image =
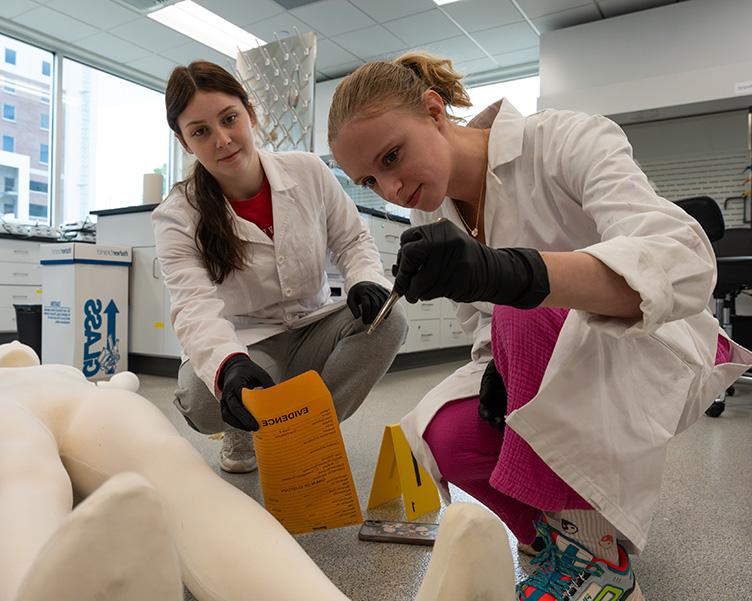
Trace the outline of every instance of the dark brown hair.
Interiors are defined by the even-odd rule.
[[[211,279],[216,283],[222,283],[233,271],[243,269],[246,265],[244,247],[244,242],[235,231],[231,208],[225,200],[224,195],[217,181],[200,162],[196,161],[192,172],[188,179],[175,185],[182,187],[188,202],[200,213],[195,234],[195,241]],[[206,61],[196,61],[186,66],[176,67],[172,72],[165,91],[166,116],[170,129],[184,142],[177,120],[197,92],[220,92],[237,97],[248,110],[251,120],[255,123],[255,113],[244,88],[230,73],[220,66]]]
[[[422,52],[413,52],[403,55],[392,61],[373,61],[362,65],[338,84],[333,96],[328,119],[328,140],[330,148],[344,124],[356,117],[372,117],[394,108],[421,112],[425,92],[430,89],[439,94],[445,106],[470,107],[471,103],[467,92],[461,83],[462,76],[454,70],[451,60]],[[462,121],[449,114],[450,121]]]

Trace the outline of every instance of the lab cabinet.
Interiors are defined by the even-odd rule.
[[[0,332],[17,332],[14,304],[41,304],[41,281],[38,264],[39,258],[39,241],[10,238],[0,238]]]
[[[165,357],[180,357],[181,353],[180,346],[170,321],[170,300],[168,291],[163,282],[159,261],[156,255],[156,247],[133,248],[133,261],[130,284],[130,308],[131,312],[129,332],[131,342],[129,352],[137,354]]]

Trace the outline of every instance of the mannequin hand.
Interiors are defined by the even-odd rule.
[[[274,382],[266,371],[255,363],[246,355],[238,354],[227,360],[222,367],[219,378],[218,384],[222,391],[220,403],[222,417],[224,421],[233,427],[247,431],[255,431],[259,429],[258,423],[251,413],[246,409],[242,402],[242,389],[247,388],[251,389],[261,387],[265,388],[273,386]]]
[[[523,308],[532,308],[537,306],[550,294],[547,270],[540,253],[534,249],[518,248],[492,249],[473,239],[448,220],[407,229],[401,236],[401,246],[393,272],[396,278],[394,289],[405,296],[408,302],[414,303],[421,299],[428,300],[445,296],[457,302],[483,301]]]
[[[355,318],[361,318],[365,325],[371,324],[389,296],[389,291],[382,286],[376,283],[367,281],[363,281],[357,283],[348,290],[347,304]]]
[[[507,408],[507,392],[502,377],[498,372],[493,359],[489,363],[482,377],[480,386],[478,415],[484,420],[488,422],[497,429],[503,431],[505,426],[505,419]]]

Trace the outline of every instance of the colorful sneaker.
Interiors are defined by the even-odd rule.
[[[517,586],[517,598],[521,601],[645,601],[635,578],[627,553],[619,546],[619,565],[595,557],[584,547],[549,526],[544,520],[540,520],[536,526],[536,530],[545,543],[545,548],[530,562],[538,567],[533,574]]]
[[[231,473],[247,473],[257,469],[257,462],[251,434],[252,433],[229,427],[225,430],[222,442],[222,448],[220,454],[220,467],[223,471]]]

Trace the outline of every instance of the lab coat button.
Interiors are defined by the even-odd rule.
[[[287,288],[285,291],[285,294],[288,296],[292,295],[293,291],[291,288]]]
[[[279,256],[278,259],[278,264],[283,265],[285,261],[285,257],[283,256]]]

